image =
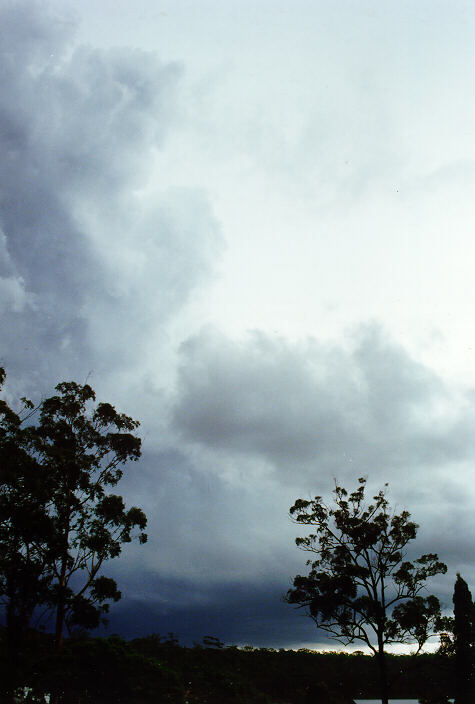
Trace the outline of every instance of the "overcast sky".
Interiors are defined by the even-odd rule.
[[[124,600],[112,609],[109,631],[131,636],[174,630],[185,643],[213,634],[226,642],[281,647],[333,647],[308,619],[280,600],[307,559],[293,544],[298,532],[287,513],[297,496],[331,495],[335,477],[351,490],[363,474],[373,490],[388,482],[391,504],[409,510],[421,528],[411,553],[438,552],[450,571],[430,585],[449,609],[457,570],[474,588],[475,412],[475,96],[475,5],[465,0],[116,0],[0,1],[0,363],[8,370],[7,398],[50,396],[59,380],[89,381],[100,397],[141,421],[144,454],[120,485],[128,503],[142,506],[148,515],[150,540],[146,546],[129,546],[107,572],[118,579]]]

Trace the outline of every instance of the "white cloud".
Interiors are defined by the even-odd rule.
[[[0,310],[10,310],[15,313],[19,313],[23,311],[26,306],[30,303],[28,295],[24,287],[24,282],[22,278],[10,277],[0,277]]]

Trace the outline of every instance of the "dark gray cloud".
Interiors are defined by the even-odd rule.
[[[295,343],[254,332],[244,341],[232,341],[215,330],[205,330],[182,345],[180,370],[173,416],[174,426],[182,438],[194,448],[202,466],[231,482],[252,484],[262,500],[270,489],[275,506],[262,502],[261,510],[247,520],[265,522],[275,531],[265,544],[287,546],[275,559],[280,569],[290,576],[304,568],[305,556],[293,554],[293,535],[285,521],[288,508],[298,496],[323,495],[330,503],[334,476],[348,488],[355,488],[358,476],[368,476],[370,492],[389,482],[388,499],[397,512],[407,508],[420,526],[418,540],[409,546],[408,558],[414,558],[425,552],[436,552],[449,567],[447,576],[438,578],[429,588],[436,591],[447,609],[451,607],[451,594],[456,571],[461,570],[469,580],[473,572],[473,493],[471,482],[475,449],[473,435],[474,419],[473,392],[450,389],[439,376],[416,360],[377,326],[365,326],[340,344],[329,345],[313,340]],[[263,574],[273,574],[268,564],[264,566]],[[245,518],[241,535],[247,535],[247,523]]]
[[[106,632],[118,632],[127,637],[138,637],[155,632],[164,635],[171,631],[177,635],[181,643],[190,645],[194,642],[200,642],[205,635],[217,636],[228,645],[236,644],[241,645],[249,644],[261,647],[299,647],[299,643],[317,642],[322,643],[328,642],[324,633],[317,631],[313,622],[301,612],[282,602],[282,595],[288,587],[285,582],[279,583],[258,584],[234,582],[218,587],[205,587],[190,581],[160,580],[149,575],[159,589],[162,596],[160,601],[152,599],[142,600],[135,598],[133,594],[111,613],[110,621]]]
[[[460,401],[435,373],[410,357],[404,349],[386,336],[376,325],[361,328],[345,345],[327,345],[314,340],[294,344],[256,332],[244,342],[235,342],[214,331],[207,330],[183,344],[177,399],[174,411],[174,423],[185,438],[207,448],[263,457],[271,463],[281,480],[295,482],[295,472],[318,472],[338,476],[370,473],[390,477],[396,471],[402,474],[472,457],[475,448],[473,436],[474,407],[470,394]]]

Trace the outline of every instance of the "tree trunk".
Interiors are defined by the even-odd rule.
[[[69,543],[70,521],[70,498],[69,489],[67,489],[68,494],[67,507],[66,505],[65,530],[63,540],[63,551],[61,559],[61,567],[58,594],[58,600],[56,612],[56,626],[55,630],[56,644],[56,648],[58,651],[62,649],[63,643],[64,618],[65,614],[66,577]]]
[[[19,625],[17,621],[14,598],[10,595],[6,611],[6,672],[4,673],[3,692],[7,704],[14,704],[15,700],[14,695],[14,691],[18,683],[20,635],[18,629]]]
[[[64,585],[60,584],[59,588],[58,601],[56,612],[55,641],[56,643],[56,649],[61,651],[63,644],[64,613]]]
[[[67,567],[66,563],[67,557],[63,556],[62,560],[58,594],[58,601],[56,611],[56,623],[55,632],[56,648],[58,651],[62,649],[63,643],[64,618],[65,610],[65,599],[66,577],[66,571]]]
[[[25,650],[25,645],[30,625],[31,618],[34,607],[34,602],[31,595],[31,585],[30,578],[24,574],[15,562],[15,558],[11,558],[11,568],[7,577],[6,595],[8,599],[5,612],[6,619],[5,628],[5,643],[6,649],[5,666],[2,685],[7,702],[14,702],[13,693],[16,688],[24,684]]]
[[[380,684],[380,688],[381,698],[382,704],[388,704],[389,700],[386,660],[382,638],[378,635],[378,652],[376,656],[378,661]]]

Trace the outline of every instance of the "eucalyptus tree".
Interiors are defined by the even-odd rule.
[[[18,574],[31,575],[24,582],[30,592],[16,595],[16,610],[29,610],[41,604],[54,610],[57,649],[62,647],[64,629],[79,626],[90,628],[98,626],[111,601],[117,601],[121,595],[114,580],[99,573],[104,562],[120,556],[122,545],[137,537],[140,543],[146,542],[146,516],[139,507],[126,508],[123,498],[107,491],[118,483],[128,462],[138,460],[141,454],[141,440],[135,433],[139,423],[128,416],[120,413],[109,403],[95,403],[95,393],[88,384],[80,385],[74,382],[63,382],[56,386],[56,394],[44,400],[35,408],[30,401],[22,399],[29,415],[26,419],[15,414],[3,400],[0,406],[1,499],[0,534],[0,587],[8,584],[8,557],[14,556]],[[11,604],[11,597],[6,593],[6,600]],[[28,601],[20,607],[22,599]]]
[[[141,543],[146,542],[146,517],[141,509],[134,507],[126,510],[122,496],[106,493],[106,488],[116,486],[123,474],[123,467],[127,462],[138,460],[141,454],[141,440],[134,433],[139,423],[127,415],[118,413],[110,403],[100,403],[94,406],[95,394],[89,385],[80,385],[74,382],[63,382],[56,387],[57,394],[43,401],[40,406],[39,421],[33,432],[34,454],[40,465],[46,470],[50,492],[49,507],[54,526],[54,541],[48,566],[54,575],[53,598],[56,615],[56,642],[59,649],[62,644],[64,626],[80,625],[90,629],[99,625],[101,615],[107,611],[109,600],[119,601],[121,595],[114,580],[98,574],[105,560],[117,557],[121,552],[121,544],[131,541],[134,529],[138,529],[138,538]],[[73,575],[76,580],[72,588]]]
[[[349,494],[346,489],[337,485],[334,491],[334,506],[327,506],[320,495],[311,500],[297,499],[289,512],[297,524],[315,527],[311,534],[295,539],[298,547],[316,556],[306,562],[310,572],[305,576],[297,575],[285,597],[286,602],[305,608],[318,627],[345,645],[358,641],[363,642],[375,656],[379,665],[381,696],[384,704],[388,703],[388,688],[385,653],[385,646],[392,643],[416,643],[418,653],[436,625],[440,616],[440,603],[435,595],[421,596],[428,577],[447,572],[446,565],[439,561],[437,554],[426,554],[412,561],[406,560],[406,545],[416,537],[418,526],[412,521],[407,510],[397,514],[391,511],[383,488],[368,505],[365,501],[365,479],[360,478],[358,488]]]

